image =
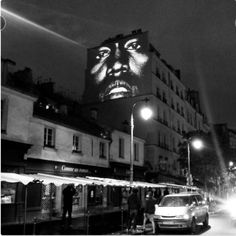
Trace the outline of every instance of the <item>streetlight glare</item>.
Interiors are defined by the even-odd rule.
[[[147,120],[151,118],[153,113],[152,111],[149,107],[146,107],[142,108],[140,112],[141,116],[144,120]]]
[[[203,148],[203,143],[200,139],[196,139],[192,141],[192,145],[195,149],[199,150]]]

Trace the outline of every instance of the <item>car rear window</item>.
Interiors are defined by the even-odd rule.
[[[159,205],[159,206],[164,207],[181,207],[188,206],[190,202],[190,200],[189,196],[165,196],[161,201]]]

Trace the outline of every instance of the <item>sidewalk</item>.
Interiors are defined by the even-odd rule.
[[[146,223],[145,231],[143,231],[143,226],[141,225],[137,225],[137,228],[135,232],[128,232],[128,230],[126,229],[112,233],[111,235],[152,235],[152,227],[151,223],[147,224]]]

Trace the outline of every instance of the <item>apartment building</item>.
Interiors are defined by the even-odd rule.
[[[118,35],[113,38],[109,38],[96,47],[88,49],[86,76],[86,84],[83,99],[84,104],[83,109],[84,114],[88,115],[92,112],[96,111],[96,118],[98,123],[106,124],[112,127],[130,132],[130,117],[132,112],[134,115],[134,135],[145,140],[145,152],[144,163],[146,168],[148,169],[147,174],[149,180],[160,182],[166,182],[183,183],[182,173],[178,161],[178,145],[182,140],[182,133],[197,130],[207,131],[208,127],[205,116],[201,110],[200,101],[198,92],[187,88],[181,79],[180,71],[175,69],[163,59],[157,49],[150,43],[148,33],[141,30],[134,30],[130,35]],[[141,106],[146,105],[142,101],[147,97],[149,100],[148,105],[153,109],[153,116],[152,120],[146,122],[141,120],[138,113]],[[128,124],[128,128],[124,127],[124,123]]]

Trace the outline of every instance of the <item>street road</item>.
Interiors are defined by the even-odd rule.
[[[200,223],[197,227],[197,230],[196,235],[209,236],[236,236],[236,222],[234,223],[230,220],[229,215],[223,212],[218,212],[220,213],[211,214],[210,217],[209,222],[209,226],[206,230]],[[189,235],[189,233],[185,231],[167,230],[169,231],[162,231],[157,234],[161,236],[168,235],[175,235],[173,236],[180,235]],[[147,232],[145,232],[145,235],[151,235],[152,230],[151,229],[151,225],[147,225]],[[112,233],[112,235],[127,235],[126,231],[122,232]],[[144,235],[141,231],[136,233],[136,235]]]
[[[198,225],[196,234],[198,235],[209,236],[236,236],[236,224],[233,224],[228,215],[222,212],[220,213],[216,213],[212,215],[210,215],[209,226],[207,229],[204,229],[202,225],[203,224],[200,224]],[[159,235],[189,235],[189,233],[185,232],[177,231],[179,232],[173,231],[161,231]]]

